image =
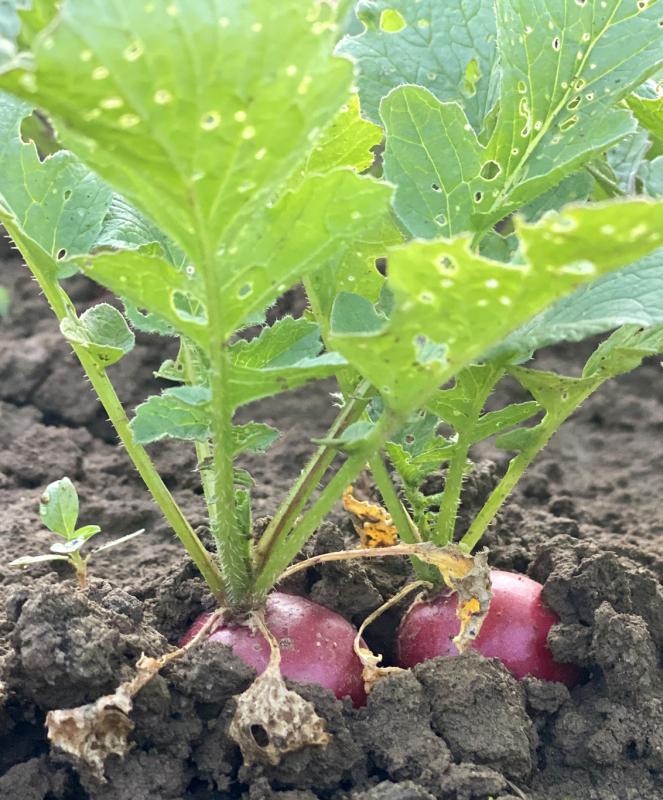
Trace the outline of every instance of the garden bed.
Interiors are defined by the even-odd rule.
[[[146,535],[93,561],[90,590],[79,592],[67,569],[37,566],[24,573],[0,566],[0,796],[9,800],[219,800],[230,797],[251,800],[473,800],[531,798],[535,800],[654,800],[663,796],[663,673],[659,667],[663,635],[663,514],[660,504],[663,457],[663,377],[656,361],[604,387],[562,429],[522,483],[486,537],[491,563],[545,581],[545,599],[563,620],[549,640],[556,655],[586,668],[584,683],[572,690],[530,679],[518,684],[498,663],[473,655],[433,661],[377,685],[366,709],[355,710],[318,687],[299,687],[327,722],[332,744],[288,755],[278,767],[245,767],[226,733],[235,695],[249,685],[252,672],[220,645],[200,648],[163,672],[136,698],[132,752],[124,760],[110,758],[105,785],[49,748],[43,724],[46,711],[90,702],[128,677],[141,652],[156,656],[177,640],[211,597],[168,529],[114,438],[26,271],[8,254],[0,272],[12,295],[11,319],[0,326],[0,533],[5,561],[38,551],[46,536],[36,514],[42,486],[66,474],[75,480],[81,496],[81,521],[100,524],[109,538],[145,527]],[[330,421],[329,386],[322,384],[258,405],[259,419],[277,419],[282,430],[303,429],[307,437],[287,435],[265,457],[255,458],[251,468],[258,479],[257,516],[270,514],[305,461],[309,436],[320,435]],[[388,559],[366,565],[325,565],[288,586],[359,622],[407,579],[407,567],[399,559]],[[202,525],[205,515],[190,447],[177,443],[158,446],[158,466],[189,518]],[[152,388],[140,382],[164,357],[164,341],[140,344],[120,365],[125,402],[132,408]],[[506,463],[486,447],[476,475],[465,485],[464,508],[467,512],[483,498]],[[356,544],[349,522],[339,509],[308,547],[319,552]],[[539,366],[573,370],[563,347],[539,355]],[[81,307],[93,300],[91,285],[79,278],[73,296]],[[368,637],[376,649],[389,652],[378,622]],[[583,348],[575,347],[573,358],[579,366]]]

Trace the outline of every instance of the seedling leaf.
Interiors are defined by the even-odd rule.
[[[73,539],[76,535],[76,524],[79,512],[79,503],[77,491],[69,478],[65,477],[48,485],[41,497],[39,511],[41,520],[48,529],[62,536],[66,539]]]

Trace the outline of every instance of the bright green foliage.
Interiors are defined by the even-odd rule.
[[[320,354],[323,347],[318,326],[314,323],[301,319],[295,320],[290,317],[285,317],[250,341],[240,340],[231,346],[229,353],[231,365],[229,389],[233,404],[237,407],[261,398],[300,386],[310,380],[330,377],[338,373],[347,362],[337,353]]]
[[[357,4],[357,12],[366,29],[357,37],[347,38],[341,42],[340,51],[356,60],[359,66],[359,86],[363,110],[372,120],[379,121],[378,111],[381,99],[397,86],[404,84],[416,84],[428,87],[433,94],[442,101],[458,101],[464,104],[468,118],[478,133],[495,100],[496,23],[492,4],[481,0],[423,0],[417,3],[410,0],[371,0]]]
[[[388,282],[397,304],[389,322],[366,305],[358,310],[359,301],[342,295],[337,301],[332,322],[332,340],[336,348],[380,390],[386,404],[402,411],[412,409],[427,401],[429,393],[473,359],[477,359],[517,327],[571,289],[655,249],[663,240],[663,230],[660,225],[663,204],[640,201],[628,201],[600,206],[572,208],[563,213],[550,215],[533,225],[516,223],[524,264],[506,264],[486,259],[471,251],[468,237],[436,242],[415,241],[390,251]]]
[[[352,73],[349,62],[329,57],[333,32],[318,4],[289,0],[275,5],[267,0],[228,4],[212,0],[199,2],[110,4],[102,0],[69,0],[63,7],[59,23],[50,37],[34,42],[35,69],[13,70],[2,79],[6,87],[45,106],[55,119],[60,138],[181,245],[194,263],[211,266],[219,261],[219,248],[230,249],[243,223],[276,199],[311,150],[311,132],[327,126],[347,98]]]
[[[375,156],[373,149],[379,145],[382,139],[382,131],[379,126],[362,118],[358,95],[355,94],[341,110],[336,118],[325,130],[307,163],[306,171],[311,173],[320,172],[324,173],[336,167],[350,166],[358,172],[366,171],[373,163]]]
[[[210,407],[212,394],[208,388],[201,386],[181,386],[166,390],[159,396],[153,396],[137,407],[135,416],[131,425],[136,440],[143,445],[169,438],[174,438],[191,441],[206,442],[211,438],[212,417]],[[250,423],[232,428],[232,451],[235,456],[243,451],[264,452],[278,437],[278,431],[264,424]]]

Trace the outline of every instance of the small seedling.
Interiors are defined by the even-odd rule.
[[[101,532],[99,525],[88,525],[77,527],[79,512],[79,499],[75,486],[67,476],[48,485],[41,497],[39,508],[40,517],[46,528],[65,540],[62,542],[58,541],[51,545],[50,553],[36,556],[26,556],[14,560],[8,565],[14,567],[25,567],[38,563],[58,561],[68,561],[74,569],[81,588],[87,588],[88,562],[93,555],[117,546],[141,535],[144,531],[140,530],[117,539],[93,550],[85,556],[80,552],[91,538]]]

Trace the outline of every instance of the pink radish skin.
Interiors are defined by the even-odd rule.
[[[275,592],[267,598],[265,613],[266,624],[280,643],[282,675],[290,680],[303,683],[316,683],[330,690],[339,698],[350,696],[355,707],[363,706],[366,702],[361,663],[352,648],[357,630],[340,615],[302,597]],[[267,641],[258,632],[253,632],[246,626],[222,624],[212,629],[208,637],[208,642],[217,642],[231,647],[235,655],[261,674],[268,664],[270,652]],[[210,611],[198,617],[181,641],[181,645],[187,644],[201,628],[210,616]]]
[[[542,604],[541,595],[542,585],[526,576],[494,569],[491,574],[493,596],[490,608],[479,635],[471,647],[485,657],[498,657],[517,679],[530,676],[548,681],[562,682],[571,688],[577,684],[582,674],[576,665],[555,662],[547,644],[547,636],[550,628],[560,620],[553,612]],[[401,667],[410,668],[427,659],[439,656],[457,655],[458,651],[452,640],[459,631],[460,624],[456,615],[457,595],[447,591],[428,601],[413,604],[403,618],[397,637],[397,662]]]

